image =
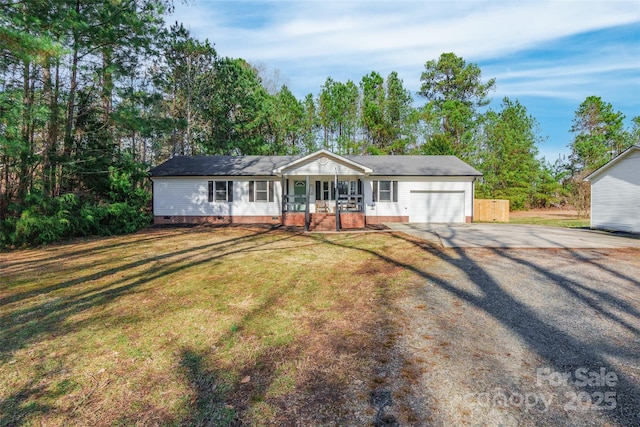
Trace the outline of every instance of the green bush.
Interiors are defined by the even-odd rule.
[[[74,237],[81,237],[95,235],[113,235],[131,233],[149,225],[152,217],[145,212],[151,195],[143,189],[134,189],[127,173],[120,173],[110,170],[111,191],[107,200],[95,200],[88,198],[82,201],[75,193],[53,198],[47,197],[41,192],[35,191],[27,196],[22,208],[13,210],[21,212],[17,216],[8,218],[0,223],[0,248],[6,246],[43,245]]]
[[[3,234],[8,232],[8,236],[3,238],[4,241],[14,245],[35,244],[35,245],[52,243],[72,234],[74,226],[72,219],[73,211],[78,207],[78,200],[75,195],[69,194],[48,200],[42,193],[36,192],[26,197],[25,203],[29,203],[28,207],[22,211],[18,219],[4,224],[8,229],[3,230]]]

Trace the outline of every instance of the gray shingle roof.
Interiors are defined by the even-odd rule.
[[[303,156],[176,156],[149,171],[152,177],[182,176],[272,176],[274,169],[298,159]],[[471,166],[454,156],[400,156],[343,156],[350,160],[373,169],[372,175],[377,176],[481,176],[482,174]]]
[[[176,176],[268,176],[273,175],[273,170],[278,167],[288,163],[300,157],[301,156],[176,156],[150,170],[151,177]]]
[[[365,165],[373,170],[372,175],[383,176],[381,175],[396,176],[481,176],[481,173],[471,166],[455,156],[401,155],[394,156],[344,156],[355,162]]]

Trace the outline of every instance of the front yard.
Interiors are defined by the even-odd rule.
[[[370,251],[385,250],[397,254],[404,242],[389,240],[386,235],[357,235],[313,236],[256,228],[203,228],[157,229],[130,236],[77,242],[48,248],[0,254],[1,270],[0,424],[95,425],[223,425],[241,421],[247,424],[306,424],[347,423],[374,419],[375,412],[368,402],[369,394],[382,386],[370,373],[380,359],[394,347],[389,305],[409,273],[380,261]]]
[[[153,229],[129,236],[81,241],[39,249],[0,254],[0,425],[454,425],[508,425],[637,424],[640,410],[640,350],[639,251],[441,250],[399,233],[310,234],[250,227]],[[548,384],[550,376],[580,369],[613,371],[619,379],[615,386],[585,388]],[[569,407],[561,400],[572,391],[584,400],[582,393],[614,392],[616,407]],[[498,388],[508,396],[505,405],[493,401]],[[550,370],[541,385],[536,383],[538,369]],[[520,395],[539,406],[507,400]],[[545,407],[541,397],[550,395],[556,399]]]

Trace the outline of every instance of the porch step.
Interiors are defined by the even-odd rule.
[[[333,213],[314,213],[310,215],[310,220],[309,229],[312,231],[334,231],[336,228],[336,215]]]

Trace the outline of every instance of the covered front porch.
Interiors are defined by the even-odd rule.
[[[362,193],[363,180],[352,177],[338,177],[337,182],[335,177],[325,176],[293,176],[291,177],[283,177],[282,187],[283,191],[282,200],[282,211],[283,225],[301,226],[308,230],[323,231],[359,228],[364,228],[365,224],[364,215],[365,209],[363,191]]]
[[[303,227],[307,230],[323,231],[359,228],[365,228],[364,175],[371,172],[365,167],[329,152],[320,151],[276,170],[282,181],[282,225]]]

